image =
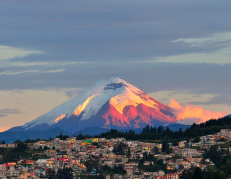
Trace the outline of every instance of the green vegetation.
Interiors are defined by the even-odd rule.
[[[198,146],[194,146],[192,147],[190,148],[192,149],[203,150]]]
[[[158,159],[151,154],[144,153],[143,156],[143,158],[138,161],[139,165],[138,166],[139,169],[147,172],[156,172],[160,170],[162,170],[166,172],[168,172],[167,168],[166,170],[167,165],[165,164],[163,164],[163,160],[156,160]],[[154,165],[150,164],[151,165],[144,165],[145,160],[146,161],[149,161],[151,163],[152,161]]]
[[[26,153],[25,150],[27,149],[27,145],[22,142],[18,140],[19,141],[15,141],[16,144],[17,142],[17,147],[15,148],[0,148],[0,155],[4,156],[3,157],[2,161],[3,163],[12,162],[16,162],[20,160],[20,156],[22,158],[31,158],[31,153]]]
[[[4,140],[1,142],[0,140],[0,144],[5,144],[5,140]]]
[[[48,157],[44,155],[36,155],[35,157],[34,155],[32,159],[36,160],[41,159],[48,159]]]
[[[224,171],[220,170],[216,171],[212,169],[209,169],[207,172],[206,170],[202,171],[200,168],[196,167],[197,168],[193,168],[188,171],[183,171],[182,175],[179,177],[182,179],[223,179],[229,176],[229,175],[227,176],[228,173],[224,173]]]
[[[191,169],[188,171],[184,171],[181,176],[181,179],[221,179],[228,178],[231,174],[231,156],[228,151],[224,150],[219,151],[218,148],[218,146],[211,146],[210,150],[204,154],[204,158],[209,158],[215,165],[213,168],[212,166],[207,170],[202,171],[200,168],[195,168]]]
[[[84,161],[84,164],[87,168],[87,172],[92,172],[93,171],[97,173],[98,173],[100,168],[99,159],[97,158],[93,159],[91,159],[86,161],[85,163]]]
[[[110,139],[110,138],[123,137],[127,139],[128,140],[137,140],[142,141],[153,142],[157,140],[166,141],[175,144],[180,141],[184,140],[188,140],[194,138],[195,142],[196,142],[200,141],[199,136],[214,134],[220,131],[220,129],[231,129],[231,120],[228,116],[217,120],[213,119],[212,119],[204,123],[198,124],[198,125],[194,123],[191,127],[187,129],[183,132],[181,129],[178,131],[172,132],[167,126],[166,130],[163,126],[159,126],[158,128],[151,126],[151,128],[148,124],[143,130],[141,134],[137,134],[132,130],[131,130],[127,132],[121,132],[115,129],[112,129],[109,131],[94,137],[104,137]]]
[[[197,135],[194,139],[194,143],[198,143],[200,141],[200,137],[198,136]]]
[[[128,163],[133,162],[139,162],[139,160],[137,159],[130,159],[129,158]]]
[[[124,154],[124,150],[127,148],[126,144],[125,144],[121,142],[116,146],[116,144],[113,149],[113,153],[117,154],[118,155],[123,155]]]
[[[76,178],[80,177],[80,179],[101,179],[105,177],[101,174],[98,175],[92,176],[81,175],[76,177]]]
[[[131,156],[131,152],[130,147],[128,147],[127,158],[130,158]]]
[[[108,167],[108,165],[103,165],[105,166],[102,166],[100,173],[103,173],[107,175],[110,174],[119,174],[123,175],[126,174],[126,171],[124,170],[122,165],[118,165],[118,166],[119,167],[115,166],[112,168]]]
[[[34,140],[28,139],[25,140],[24,143],[37,143],[35,142],[40,141],[40,139],[38,138]]]
[[[229,142],[228,142],[221,144],[217,145],[220,146],[222,148],[226,148],[231,147],[231,141]]]
[[[173,156],[171,159],[173,160],[178,159],[183,157],[178,156]]]
[[[65,140],[70,137],[68,135],[64,135],[63,136],[62,131],[59,136],[56,136],[56,138],[60,138],[61,140]]]
[[[65,168],[65,167],[62,169],[59,168],[57,174],[57,179],[73,179],[73,173],[72,175],[73,169],[71,168]],[[52,177],[52,174],[51,175]]]
[[[15,148],[0,148],[0,155],[4,156],[3,157],[0,161],[0,163],[14,162],[18,162],[21,158],[32,159],[36,159],[34,160],[41,159],[46,159],[47,157],[43,155],[38,155],[34,156],[33,154],[38,153],[43,153],[43,151],[34,149],[34,150],[28,148],[26,144],[19,140],[18,140],[13,143],[17,143],[17,147]]]

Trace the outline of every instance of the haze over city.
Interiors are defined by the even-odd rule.
[[[0,79],[2,83],[0,87],[0,131],[4,131],[17,125],[22,125],[37,118],[76,95],[83,89],[93,85],[96,81],[118,77],[124,79],[159,101],[175,109],[177,118],[181,124],[189,124],[203,122],[212,118],[219,118],[231,113],[230,76],[231,60],[231,39],[230,2],[223,3],[211,0],[199,1],[184,1],[180,0],[170,1],[149,1],[143,2],[134,0],[130,1],[65,1],[55,0],[38,2],[26,0],[18,1],[0,1],[0,22],[1,26],[0,41]]]

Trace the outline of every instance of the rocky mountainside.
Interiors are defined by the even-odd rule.
[[[172,123],[176,121],[172,109],[156,100],[131,84],[120,78],[110,78],[112,79],[98,81],[92,86],[83,90],[76,96],[64,103],[51,110],[51,111],[28,123],[20,127],[20,130],[26,131],[29,130],[45,130],[56,127],[63,128],[67,131],[72,132],[79,131],[89,127],[93,127],[97,126],[103,128],[138,128],[146,126],[148,124],[157,126]]]

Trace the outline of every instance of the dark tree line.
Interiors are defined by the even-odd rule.
[[[136,134],[134,130],[130,130],[125,132],[118,131],[117,129],[112,129],[102,133],[93,137],[98,138],[107,138],[107,139],[119,137],[123,137],[128,140],[160,140],[175,143],[179,142],[181,140],[188,140],[192,138],[194,138],[196,143],[197,142],[199,141],[199,136],[207,135],[216,133],[225,128],[227,129],[231,129],[231,121],[229,116],[219,119],[212,119],[204,123],[199,124],[195,124],[195,123],[189,128],[184,131],[182,131],[181,127],[179,130],[174,132],[168,127],[158,126],[160,127],[146,125],[148,126],[143,128],[142,132],[140,134]],[[92,138],[92,136],[88,135],[84,135],[80,132],[77,136],[74,135],[78,141],[86,138]],[[70,137],[67,135],[63,135],[61,131],[60,135],[56,136],[56,137],[61,139],[64,140]],[[41,139],[32,140],[28,139],[24,142],[27,143],[33,143],[38,141]],[[51,136],[49,140],[52,140]],[[5,144],[5,141],[1,142]]]
[[[71,168],[65,168],[65,167],[62,169],[59,168],[57,172],[57,176],[56,174],[57,178],[58,179],[73,179],[73,169]]]
[[[149,134],[160,133],[166,131],[168,131],[170,130],[167,126],[166,130],[165,130],[163,126],[159,126],[157,129],[155,125],[154,128],[152,125],[151,128],[148,124],[145,128],[144,127],[142,133],[145,134]]]
[[[216,133],[220,131],[220,129],[231,129],[231,119],[228,117],[223,117],[225,118],[217,119],[218,120],[212,119],[204,123],[199,124],[195,124],[195,123],[189,128],[184,131],[183,132],[181,128],[177,131],[173,132],[171,129],[160,126],[156,128],[155,126],[151,126],[147,125],[147,126],[143,128],[142,132],[139,134],[137,134],[132,130],[124,132],[119,131],[115,129],[111,129],[110,131],[102,133],[99,135],[94,137],[104,137],[110,139],[110,138],[123,137],[128,140],[159,140],[171,142],[177,142],[181,140],[188,140],[194,138],[198,141],[198,136],[202,136]]]
[[[5,140],[1,141],[0,140],[0,144],[5,144]]]

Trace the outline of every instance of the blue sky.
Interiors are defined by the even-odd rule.
[[[143,1],[130,0],[126,1],[86,0],[65,0],[36,1],[24,0],[0,1],[0,79],[2,83],[0,87],[0,120],[4,121],[4,126],[10,126],[14,120],[15,106],[15,100],[19,95],[21,102],[21,113],[26,115],[21,123],[29,121],[49,110],[68,99],[72,93],[76,94],[79,90],[89,86],[99,80],[114,77],[121,77],[164,103],[168,103],[169,99],[176,98],[179,103],[184,104],[188,103],[201,106],[212,111],[221,110],[229,110],[231,103],[230,87],[231,67],[231,20],[230,1],[219,1],[209,0],[199,1],[167,0],[155,1],[151,0]],[[61,95],[62,100],[56,101],[48,97],[44,98],[55,101],[44,110],[39,110],[36,114],[28,108],[47,92],[47,97],[54,91]],[[39,96],[30,102],[29,97],[33,92]],[[8,94],[12,99],[6,98]],[[44,105],[40,101],[38,105]]]

